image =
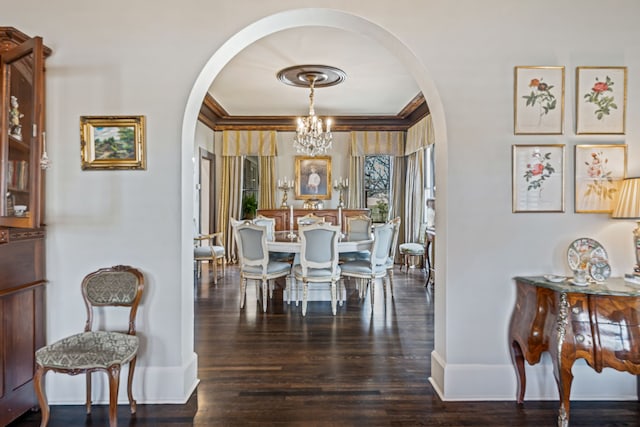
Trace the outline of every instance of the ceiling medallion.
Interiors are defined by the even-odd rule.
[[[298,123],[293,145],[297,152],[308,156],[325,155],[332,145],[331,119],[324,120],[315,115],[314,104],[314,88],[319,87],[324,87],[336,85],[344,81],[346,77],[346,73],[338,68],[321,65],[300,65],[286,68],[278,72],[277,76],[279,80],[286,84],[298,87],[310,87],[309,116],[298,118]]]

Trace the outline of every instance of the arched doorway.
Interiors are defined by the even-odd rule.
[[[192,185],[194,168],[193,158],[195,157],[193,142],[196,125],[201,104],[210,85],[223,68],[236,54],[259,39],[275,32],[303,26],[321,26],[341,29],[356,32],[372,39],[391,51],[413,76],[428,102],[432,117],[436,142],[436,152],[439,220],[438,227],[437,265],[435,337],[436,349],[444,347],[445,339],[444,314],[445,288],[437,283],[444,283],[447,274],[445,265],[442,261],[446,252],[446,229],[447,187],[445,178],[447,141],[443,107],[436,87],[428,72],[409,49],[398,39],[383,28],[361,17],[340,11],[325,9],[296,9],[268,16],[248,26],[233,36],[217,50],[209,60],[197,78],[188,99],[183,120],[181,149],[182,179],[182,240],[183,244],[182,261],[182,277],[186,279],[191,276],[191,246],[194,190]],[[183,290],[183,301],[192,301],[194,288],[186,286]]]

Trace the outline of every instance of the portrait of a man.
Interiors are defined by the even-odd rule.
[[[331,199],[331,157],[296,157],[296,163],[295,167],[296,175],[295,195],[297,199]]]

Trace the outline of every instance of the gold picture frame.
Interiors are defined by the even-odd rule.
[[[295,161],[295,198],[300,199],[313,200],[317,199],[326,200],[331,199],[331,157],[327,156],[306,157],[302,156],[296,156]]]
[[[575,213],[611,213],[617,200],[621,184],[627,174],[627,144],[594,144],[592,145],[575,145],[574,185],[575,189]]]
[[[621,66],[581,66],[576,68],[576,134],[625,134],[627,94],[627,67]]]
[[[145,134],[145,116],[81,116],[80,121],[81,147],[81,166],[83,170],[132,170],[137,169],[142,170],[146,169]]]
[[[525,134],[563,134],[564,130],[565,83],[565,66],[516,66],[514,70],[514,134],[518,135]]]
[[[565,184],[565,144],[542,144],[538,145],[512,145],[512,213],[531,212],[565,212],[565,204],[564,190]]]

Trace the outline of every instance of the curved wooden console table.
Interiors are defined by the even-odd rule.
[[[509,341],[512,359],[518,378],[517,403],[523,403],[526,385],[524,359],[531,365],[538,363],[543,352],[550,352],[553,364],[553,369],[560,397],[558,426],[564,427],[569,426],[570,394],[573,377],[571,370],[576,359],[583,358],[595,371],[600,372],[606,367],[628,372],[634,375],[640,375],[640,286],[627,283],[621,278],[612,278],[601,284],[594,283],[584,287],[575,286],[566,282],[552,283],[541,277],[516,277],[517,297],[509,328]],[[640,381],[638,385],[640,397]]]

